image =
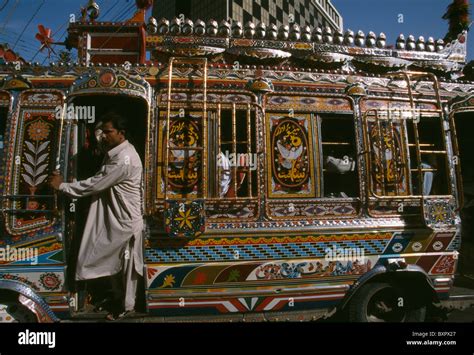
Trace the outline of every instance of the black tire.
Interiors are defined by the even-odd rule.
[[[0,318],[0,322],[30,323],[36,323],[37,319],[35,315],[25,306],[21,304],[18,300],[18,294],[14,293],[14,292],[2,290],[0,293],[0,306],[2,310]]]
[[[356,293],[350,301],[348,307],[348,313],[349,321],[354,322],[424,322],[426,315],[426,305],[415,307],[409,303],[404,291],[388,283],[369,283],[362,286]]]

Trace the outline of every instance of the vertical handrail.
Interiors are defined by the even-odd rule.
[[[168,78],[168,82],[167,105],[166,128],[166,143],[165,158],[164,175],[165,179],[164,190],[164,200],[167,200],[168,186],[169,161],[170,145],[169,139],[170,139],[171,105],[172,82],[173,68],[173,63],[175,59],[174,57],[169,58]]]
[[[459,146],[458,142],[457,135],[456,123],[454,117],[454,112],[449,113],[449,121],[452,134],[451,140],[453,145],[453,153],[455,157],[459,160],[460,156]],[[458,161],[456,165],[457,177],[457,184],[458,182],[457,191],[457,195],[459,203],[459,209],[463,208],[464,204],[464,190],[463,186],[462,167],[460,162]]]
[[[55,166],[55,171],[59,171],[61,167],[60,164],[62,141],[62,137],[64,124],[64,115],[66,111],[66,102],[65,98],[62,99],[64,100],[60,121],[59,131],[58,144],[56,157]],[[58,205],[58,192],[56,189],[54,192],[54,199],[53,212],[54,210],[57,214],[59,210]]]
[[[385,184],[387,180],[386,175],[386,168],[387,166],[385,154],[384,145],[381,128],[380,124],[379,115],[377,110],[375,110],[375,122],[377,129],[379,144],[380,153],[380,157],[382,164],[382,171],[383,181],[381,185],[382,189],[382,195],[386,197],[386,193]]]
[[[232,147],[233,153],[235,158],[237,157],[237,146],[236,139],[237,141],[236,132],[237,128],[236,127],[236,105],[234,102],[232,105]],[[235,197],[237,197],[237,168],[238,164],[236,161],[237,165],[232,168],[233,180],[234,189]]]
[[[414,135],[416,155],[417,159],[418,181],[418,186],[420,197],[421,195],[420,202],[421,210],[424,218],[424,204],[423,181],[423,177],[422,162],[421,157],[418,126],[418,122],[415,118],[415,106],[414,102],[412,89],[411,85],[412,85],[410,77],[408,73],[404,72],[403,71],[402,75],[405,79],[407,83],[407,87],[409,96],[411,110],[412,116],[411,115],[412,120]]]
[[[217,167],[217,178],[215,179],[216,183],[216,192],[217,190],[216,196],[220,197],[220,181],[222,174],[222,157],[220,156],[222,152],[221,149],[221,129],[222,107],[221,103],[218,103],[217,108],[217,121],[218,119],[217,128],[217,150],[216,155],[221,158],[217,160],[221,162]]]
[[[247,103],[247,158],[247,165],[248,163],[247,176],[248,196],[253,197],[252,190],[252,172],[250,164],[250,160],[252,156],[252,152],[251,151],[252,147],[251,132],[251,105]]]
[[[399,169],[398,158],[399,158],[397,154],[393,154],[392,160],[394,165],[394,170],[395,174],[394,178],[395,182],[395,191],[397,196],[400,196],[399,186],[398,179],[399,181],[398,167]],[[390,108],[389,107],[387,117],[390,130],[391,139],[392,143],[394,149],[396,149],[395,140],[394,127],[393,120]],[[401,146],[397,148],[401,149],[400,150],[403,148]],[[396,153],[393,149],[392,152],[392,153]]]
[[[205,150],[207,147],[207,89],[208,69],[208,65],[207,58],[202,58],[203,64],[203,108],[202,127],[203,133],[202,131],[203,140],[202,147],[203,147],[201,160],[202,162],[202,172],[203,176],[202,187],[202,194],[203,194],[202,198],[208,197],[207,188],[208,188],[207,183],[207,160]]]
[[[420,78],[427,77],[433,82],[433,89],[435,94],[437,105],[437,110],[440,115],[441,122],[443,119],[443,112],[440,91],[439,80],[433,73],[423,72],[414,72],[406,71],[398,73],[389,73],[389,76],[402,76],[405,80],[407,84],[407,89],[409,96],[411,110],[412,114],[415,145],[417,161],[418,180],[421,208],[422,218],[424,219],[425,212],[424,207],[425,198],[423,190],[423,173],[420,144],[419,139],[418,123],[415,117],[415,106],[413,96],[411,76]]]
[[[207,95],[208,67],[207,58],[179,58],[171,57],[169,61],[168,74],[168,86],[167,109],[166,132],[166,151],[164,173],[165,171],[165,176],[164,199],[166,200],[168,196],[168,180],[169,158],[169,153],[172,148],[170,146],[170,136],[171,114],[172,98],[171,100],[173,77],[173,64],[180,61],[189,63],[195,61],[202,62],[203,72],[202,70],[203,80],[203,94],[202,117],[202,131],[201,162],[202,174],[201,187],[202,198],[207,197],[207,162],[206,155],[204,150],[207,145]],[[186,151],[185,155],[187,155],[190,149],[182,149]],[[185,163],[183,169],[187,168]]]

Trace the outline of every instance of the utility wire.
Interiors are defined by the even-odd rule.
[[[14,50],[16,46],[19,40],[20,40],[24,33],[27,28],[36,16],[37,14],[40,10],[44,4],[45,2],[45,0],[42,1],[42,2],[37,9],[30,19],[24,27],[20,35],[15,43],[13,47]]]
[[[13,14],[17,7],[19,3],[19,0],[16,0],[16,1],[13,7],[10,12],[6,15],[6,19],[1,30],[0,29],[0,33],[3,32],[8,24],[8,23],[12,17]]]
[[[122,4],[121,2],[121,7],[112,15],[111,16],[111,22],[114,22],[115,20],[118,16],[120,14],[129,6],[129,4],[127,0],[125,0]]]
[[[9,1],[10,0],[4,0],[4,4],[0,7],[0,11],[4,11],[2,10],[8,5]]]

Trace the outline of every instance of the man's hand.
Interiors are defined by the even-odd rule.
[[[63,181],[63,178],[58,171],[54,171],[52,175],[50,176],[48,181],[50,186],[56,190],[59,190],[59,187]]]

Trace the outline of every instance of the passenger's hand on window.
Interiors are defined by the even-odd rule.
[[[63,178],[58,171],[54,171],[48,180],[50,186],[56,190],[59,190],[59,187],[63,181]]]

